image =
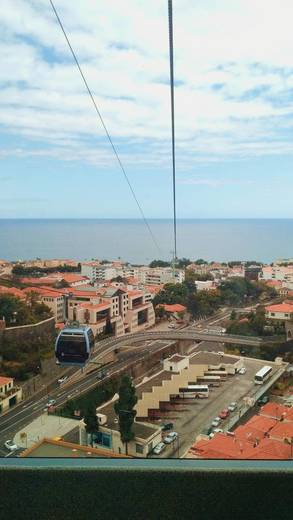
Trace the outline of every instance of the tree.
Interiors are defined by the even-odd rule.
[[[199,258],[201,259],[196,259],[198,260],[194,261],[194,264],[198,265],[207,264],[209,263],[203,259]]]
[[[236,319],[237,315],[236,316],[236,311],[233,309],[230,316],[230,320],[232,320],[232,321]]]
[[[164,308],[165,307],[158,305],[155,309],[155,313],[156,317],[160,319],[166,316],[166,312]]]
[[[159,259],[157,260],[153,260],[149,265],[150,268],[163,267],[170,267],[170,262],[164,261]]]
[[[119,418],[119,428],[121,440],[125,446],[125,452],[128,456],[128,444],[134,437],[134,433],[132,428],[136,414],[134,407],[137,402],[137,397],[135,393],[135,388],[130,377],[127,375],[122,375],[119,391],[119,398],[114,405],[114,409]]]
[[[94,405],[90,404],[87,409],[84,415],[84,420],[86,432],[91,435],[91,441],[90,443],[93,448],[93,435],[98,432],[99,428],[99,425],[98,420],[96,414],[96,409]]]
[[[181,259],[177,259],[176,262],[176,267],[181,268],[185,268],[189,265],[191,264],[191,260],[184,257]]]

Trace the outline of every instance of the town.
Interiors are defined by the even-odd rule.
[[[148,265],[132,265],[121,260],[104,260],[78,261],[67,259],[16,261],[0,261],[0,453],[5,456],[36,457],[44,456],[119,457],[148,457],[280,459],[292,459],[293,441],[293,339],[293,259],[282,259],[268,265],[253,261],[220,263],[182,258],[172,262],[154,260]],[[89,327],[94,335],[94,344],[89,361],[83,368],[58,366],[55,357],[56,336],[69,325],[73,327]]]

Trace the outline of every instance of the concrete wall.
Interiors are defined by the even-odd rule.
[[[21,343],[21,341],[26,341],[37,337],[48,336],[55,337],[55,318],[53,317],[36,324],[5,328],[4,330],[0,330],[0,347],[6,340],[11,341],[16,341]]]

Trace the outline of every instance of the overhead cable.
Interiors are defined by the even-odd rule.
[[[129,187],[133,197],[136,203],[142,218],[148,230],[155,245],[160,253],[161,250],[156,240],[137,197],[119,156],[115,146],[104,122],[103,118],[99,109],[83,72],[76,54],[73,49],[66,32],[52,0],[49,0],[50,4],[65,38],[78,69],[97,114],[104,129],[113,151],[116,158],[123,173],[125,179]]]
[[[172,163],[173,185],[173,221],[174,243],[174,261],[176,264],[177,254],[177,229],[176,206],[176,181],[175,158],[175,131],[174,108],[174,73],[173,50],[173,17],[172,0],[168,0],[168,8],[169,30],[169,46],[170,68],[170,82],[171,104],[171,113],[172,135]]]

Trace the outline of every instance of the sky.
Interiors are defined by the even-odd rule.
[[[293,0],[173,0],[174,46],[177,215],[181,218],[293,218],[292,194],[293,190],[293,37],[292,32]],[[0,0],[0,218],[138,218],[140,214],[89,98],[48,0]],[[138,199],[147,218],[170,218],[172,214],[172,179],[167,0],[55,0],[56,7]]]

